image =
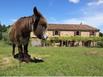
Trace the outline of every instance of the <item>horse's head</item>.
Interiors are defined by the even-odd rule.
[[[34,7],[33,11],[34,13],[35,18],[34,16],[35,20],[35,21],[33,25],[34,29],[32,30],[34,30],[34,34],[40,39],[47,39],[47,35],[45,34],[47,27],[47,21],[46,20],[42,15],[37,9],[38,8]]]

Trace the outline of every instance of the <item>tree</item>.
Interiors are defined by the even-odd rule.
[[[101,31],[99,34],[100,37],[103,37],[103,33]]]
[[[2,38],[2,26],[0,22],[0,41]]]
[[[2,32],[6,32],[7,31],[7,27],[4,23],[2,26]]]
[[[7,31],[10,27],[10,25],[6,26],[4,23],[3,26],[0,22],[0,41],[3,37],[4,33],[8,32]]]

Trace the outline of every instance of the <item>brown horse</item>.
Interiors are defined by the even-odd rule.
[[[34,14],[31,16],[26,17],[22,17],[19,19],[12,25],[10,33],[9,32],[11,43],[12,41],[12,48],[13,46],[12,54],[14,58],[15,54],[15,47],[18,46],[19,56],[19,60],[22,61],[28,61],[30,59],[30,55],[28,53],[28,44],[30,36],[30,32],[34,31],[32,32],[40,39],[46,39],[47,37],[45,34],[46,29],[47,27],[47,23],[45,19],[42,15],[37,9],[38,8],[34,7],[33,12]]]

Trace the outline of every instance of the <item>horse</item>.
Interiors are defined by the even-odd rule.
[[[33,15],[19,18],[11,27],[11,29],[9,35],[12,46],[12,54],[15,59],[15,48],[17,45],[19,53],[19,55],[18,53],[19,59],[20,61],[24,61],[28,62],[30,59],[30,55],[28,53],[28,45],[30,37],[30,33],[33,32],[37,38],[45,40],[43,39],[47,39],[47,36],[45,32],[46,32],[47,26],[47,22],[43,15],[40,13],[36,7],[34,7],[33,10]]]

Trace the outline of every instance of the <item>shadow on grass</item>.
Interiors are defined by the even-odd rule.
[[[26,59],[23,57],[21,62],[23,62],[30,63],[28,62],[36,63],[40,63],[45,61],[41,58],[34,57],[32,58],[30,57]],[[14,55],[14,58],[19,60],[20,62],[19,54],[15,54],[17,55]]]

